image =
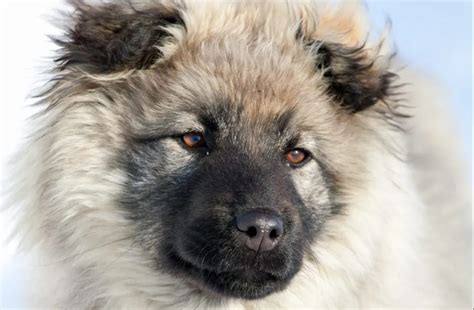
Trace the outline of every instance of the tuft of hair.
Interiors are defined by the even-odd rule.
[[[316,69],[322,72],[323,78],[327,84],[327,91],[340,103],[342,107],[353,113],[367,109],[380,101],[389,101],[398,94],[395,90],[401,86],[397,84],[398,76],[392,69],[392,61],[396,53],[391,51],[389,44],[390,23],[388,23],[385,31],[375,43],[368,44],[369,29],[367,20],[365,7],[358,1],[340,1],[333,4],[323,0],[316,8],[317,15],[315,19],[316,23],[312,24],[303,19],[296,35],[313,55]]]
[[[61,55],[55,60],[59,64],[58,69],[62,71],[73,66],[91,74],[101,74],[112,73],[129,69],[145,69],[151,66],[162,55],[158,47],[170,36],[165,27],[171,25],[183,25],[183,20],[177,7],[169,6],[163,3],[156,3],[152,6],[146,7],[136,7],[131,2],[119,3],[103,3],[99,5],[92,5],[80,0],[72,0],[73,11],[71,15],[71,26],[67,31],[66,37],[62,39],[58,38],[53,40],[62,48]]]

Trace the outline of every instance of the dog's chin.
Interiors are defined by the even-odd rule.
[[[184,259],[179,254],[170,254],[167,259],[171,266],[174,273],[198,289],[211,295],[253,300],[265,297],[273,293],[283,290],[289,283],[293,275],[283,275],[266,271],[254,270],[251,268],[238,268],[222,271],[208,269],[200,267]]]

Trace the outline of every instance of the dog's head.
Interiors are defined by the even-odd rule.
[[[324,16],[318,19],[318,8],[275,4],[171,4],[165,3],[142,6],[104,4],[96,7],[77,2],[73,15],[74,23],[66,38],[58,41],[62,48],[58,69],[62,78],[47,98],[50,110],[58,109],[57,137],[64,142],[59,154],[63,164],[85,178],[94,175],[93,185],[70,179],[62,185],[83,194],[87,191],[89,211],[101,208],[101,198],[113,203],[115,211],[109,210],[94,218],[95,224],[111,212],[132,225],[133,246],[144,249],[152,269],[177,277],[205,291],[227,296],[250,299],[260,298],[285,288],[300,270],[304,259],[316,259],[311,249],[328,220],[343,211],[343,195],[349,195],[352,188],[365,186],[368,142],[374,136],[369,122],[380,122],[388,110],[381,102],[389,97],[394,76],[388,69],[388,61],[377,48],[367,49],[363,44],[365,34],[350,16]],[[119,184],[111,194],[99,181]],[[117,172],[121,178],[106,177],[112,171]]]

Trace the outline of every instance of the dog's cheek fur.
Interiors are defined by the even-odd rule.
[[[137,236],[140,241],[150,253],[151,257],[158,255],[160,237],[169,236],[173,239],[174,231],[179,225],[174,226],[179,212],[184,212],[183,208],[190,198],[186,188],[187,177],[193,173],[191,164],[195,159],[172,139],[165,139],[162,141],[132,142],[122,156],[123,169],[127,172],[128,179],[120,201],[122,206],[127,212],[127,217],[137,224]],[[176,182],[183,182],[182,191],[177,191]]]
[[[315,160],[312,160],[303,167],[294,170],[292,174],[293,183],[301,198],[304,202],[306,206],[311,206],[303,219],[308,219],[307,222],[314,223],[310,226],[320,229],[327,218],[338,211],[338,207],[334,201],[335,190],[333,185],[334,181],[329,177],[325,176],[325,173]]]

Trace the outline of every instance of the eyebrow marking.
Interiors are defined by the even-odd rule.
[[[218,131],[219,127],[218,123],[215,118],[212,117],[208,115],[201,115],[198,119],[200,123],[204,126],[205,130],[208,130],[212,132]]]
[[[276,120],[278,132],[281,135],[283,135],[285,131],[286,131],[291,120],[293,118],[294,112],[293,110],[287,110],[277,116]]]

